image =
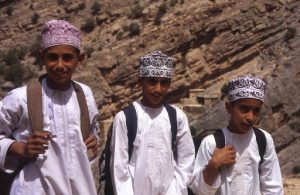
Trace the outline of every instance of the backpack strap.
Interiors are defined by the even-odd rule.
[[[35,80],[30,81],[27,86],[27,102],[29,119],[32,129],[33,132],[42,131],[43,129],[43,124],[42,93],[42,89],[41,82],[44,77],[45,79],[45,75],[42,75],[39,80],[39,82]],[[84,141],[88,136],[90,131],[89,128],[90,121],[88,109],[86,99],[83,91],[80,85],[72,80],[72,85],[74,86],[75,92],[76,93],[80,109],[81,130]]]
[[[254,132],[255,134],[258,147],[260,158],[261,159],[259,164],[261,165],[264,160],[264,156],[266,148],[266,138],[264,133],[259,129],[255,127],[253,127]]]
[[[177,161],[177,156],[178,156],[176,144],[177,140],[176,142],[177,130],[177,118],[176,109],[173,107],[167,104],[164,104],[165,107],[168,113],[171,126],[172,138],[172,149],[175,161],[176,159]]]
[[[133,104],[130,104],[130,105],[124,108],[123,111],[125,115],[126,120],[126,124],[128,132],[127,131],[128,141],[128,152],[129,158],[130,160],[133,149],[133,143],[135,139],[137,130],[137,116],[136,111]]]
[[[223,131],[221,129],[217,129],[213,134],[214,137],[216,142],[216,147],[219,148],[223,148],[225,145],[225,139]]]
[[[32,131],[35,132],[42,131],[43,129],[43,122],[42,103],[42,88],[40,82],[36,81],[37,80],[33,80],[29,82],[27,86],[27,103],[29,120],[32,128]]]
[[[80,110],[80,111],[81,131],[83,139],[83,140],[87,139],[90,133],[90,120],[88,108],[86,98],[84,93],[80,85],[77,83],[73,81],[72,80],[73,87],[74,87],[77,98],[79,104]]]

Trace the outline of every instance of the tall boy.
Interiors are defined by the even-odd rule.
[[[97,146],[97,140],[96,136],[97,124],[90,123],[90,134],[86,140],[83,140],[81,133],[81,125],[79,105],[71,78],[75,70],[84,58],[84,54],[80,52],[80,31],[68,22],[61,20],[52,20],[44,24],[42,31],[42,49],[41,54],[46,67],[46,76],[41,79],[42,98],[43,128],[41,132],[33,132],[29,120],[27,104],[27,95],[26,90],[28,86],[21,87],[10,91],[2,101],[0,113],[0,168],[8,172],[15,170],[20,162],[27,162],[24,167],[16,177],[13,182],[10,190],[10,194],[17,195],[29,195],[33,194],[40,195],[81,195],[86,194],[91,195],[96,194],[95,186],[87,153],[87,149],[91,149],[95,151]],[[98,112],[93,95],[89,87],[77,81],[84,93],[88,108],[90,121],[96,116]]]
[[[192,189],[197,194],[247,195],[267,194],[271,195],[275,195],[283,194],[283,188],[280,168],[274,145],[273,140],[270,134],[263,130],[259,129],[266,138],[266,147],[263,159],[260,158],[257,140],[253,126],[259,121],[260,113],[264,100],[264,94],[266,86],[265,82],[258,78],[247,76],[243,76],[234,79],[229,82],[227,86],[227,94],[228,100],[225,104],[226,109],[230,116],[230,120],[228,126],[222,129],[225,140],[225,148],[216,148],[216,142],[213,135],[207,136],[202,142],[198,151],[194,167]]]
[[[194,160],[194,147],[186,115],[179,109],[175,106],[177,117],[176,156],[172,150],[172,135],[170,122],[168,114],[163,102],[163,100],[171,84],[171,78],[174,64],[173,59],[164,54],[159,51],[155,51],[142,57],[139,62],[140,64],[140,72],[138,82],[142,89],[142,99],[134,101],[133,104],[137,114],[137,130],[136,137],[133,143],[133,150],[130,160],[128,153],[128,143],[126,121],[124,112],[120,111],[116,116],[113,123],[113,130],[111,150],[112,150],[111,167],[111,171],[115,194],[120,195],[176,195],[187,194],[187,183],[192,173],[192,168]]]

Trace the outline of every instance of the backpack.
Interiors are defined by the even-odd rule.
[[[43,127],[42,101],[42,92],[41,81],[45,76],[44,74],[39,78],[39,82],[35,80],[29,82],[27,86],[27,104],[29,120],[33,131],[34,132],[42,131]],[[72,83],[76,93],[80,109],[81,115],[80,119],[81,121],[81,129],[83,140],[87,138],[89,134],[89,126],[90,122],[88,109],[87,104],[84,93],[82,89],[79,84],[72,81]],[[9,195],[11,186],[14,179],[26,165],[29,162],[25,161],[22,161],[17,168],[13,173],[7,173],[0,169],[0,195]]]
[[[104,195],[112,195],[114,194],[111,175],[110,174],[110,163],[111,153],[110,149],[112,134],[112,124],[108,130],[106,143],[103,151],[98,161],[99,165],[99,169],[100,173],[98,194],[104,185]],[[127,134],[128,138],[128,154],[130,159],[133,149],[133,143],[135,139],[137,130],[137,116],[136,111],[133,104],[128,105],[130,106],[125,107],[122,111],[124,112],[126,120],[126,124],[128,132]],[[176,109],[171,106],[165,103],[164,105],[168,113],[171,126],[172,138],[172,149],[175,161],[177,158],[176,136],[177,134],[177,122]]]
[[[209,130],[206,130],[194,136],[193,139],[195,147],[195,155],[196,155],[199,148],[203,139],[207,136],[211,134],[213,135],[216,143],[216,147],[219,148],[223,148],[225,145],[225,138],[222,130],[220,129],[213,129]],[[259,162],[260,166],[264,160],[264,156],[266,148],[266,138],[264,133],[259,129],[255,127],[253,127],[254,133],[256,137],[258,147],[260,158],[260,164]],[[188,195],[194,195],[194,194],[189,188],[188,191]]]

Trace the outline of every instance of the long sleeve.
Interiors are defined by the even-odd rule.
[[[120,195],[134,195],[133,188],[133,180],[130,174],[129,168],[128,145],[127,130],[125,116],[121,110],[115,117],[113,124],[113,129],[111,147],[111,158],[110,167],[113,183],[115,194]]]
[[[260,178],[261,192],[265,195],[280,195],[284,194],[283,189],[282,181],[281,172],[280,168],[273,141],[272,137],[268,134],[265,133],[267,141],[267,146],[266,151],[264,156],[264,160],[260,167],[261,169]]]
[[[7,95],[2,101],[0,109],[0,169],[10,172],[14,171],[17,167],[18,163],[18,158],[12,156],[9,158],[7,158],[7,152],[9,147],[15,140],[11,139],[11,136],[18,140],[23,141],[28,134],[28,131],[23,132],[23,133],[19,135],[17,130],[20,126],[28,129],[29,125],[28,121],[28,117],[26,113],[27,108],[25,104],[26,103],[21,97],[25,96],[26,91],[24,87],[13,90],[7,94]],[[7,164],[10,167],[6,167]]]
[[[191,187],[194,193],[201,195],[212,195],[216,193],[221,184],[221,179],[220,174],[217,178],[212,186],[207,185],[205,181],[204,180],[203,175],[202,173],[212,156],[214,150],[216,146],[215,141],[213,135],[208,135],[210,136],[205,137],[202,142],[197,153],[197,154],[194,167],[192,180]]]
[[[177,143],[177,160],[174,167],[176,183],[179,185],[179,188],[182,194],[187,194],[187,185],[189,182],[192,176],[193,167],[195,158],[195,153],[194,146],[192,138],[189,127],[188,121],[186,116],[181,110],[177,109],[176,109],[177,115],[177,121],[178,119],[177,126],[178,130],[177,131],[177,135],[176,139]]]

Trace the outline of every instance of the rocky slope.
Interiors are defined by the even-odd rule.
[[[36,1],[32,0],[12,1],[1,0],[0,6],[0,79],[2,96],[7,90],[25,83],[31,78],[41,74],[43,70],[38,62],[34,65],[39,32],[44,21],[54,18],[66,19],[83,29],[83,48],[88,55],[82,67],[76,72],[75,77],[92,87],[101,113],[101,120],[107,119],[127,104],[140,96],[140,91],[136,84],[138,64],[137,59],[145,53],[159,49],[176,59],[176,74],[167,100],[172,103],[179,102],[181,98],[187,97],[189,89],[204,88],[209,95],[220,95],[220,88],[226,81],[234,76],[244,74],[253,74],[264,78],[268,83],[266,106],[263,111],[263,116],[258,126],[267,130],[273,135],[284,177],[300,170],[300,150],[298,149],[300,141],[300,108],[299,104],[300,68],[300,35],[300,19],[300,0],[216,0],[212,1],[198,0],[143,0],[139,1],[125,0],[103,0],[98,3],[90,0],[82,1],[77,0],[69,1]],[[190,119],[192,127],[200,130],[213,127],[222,127],[225,123],[226,115],[221,102],[203,113],[193,113],[196,118]],[[20,66],[13,66],[7,52],[13,48],[17,49],[13,53],[18,54],[17,61]]]

